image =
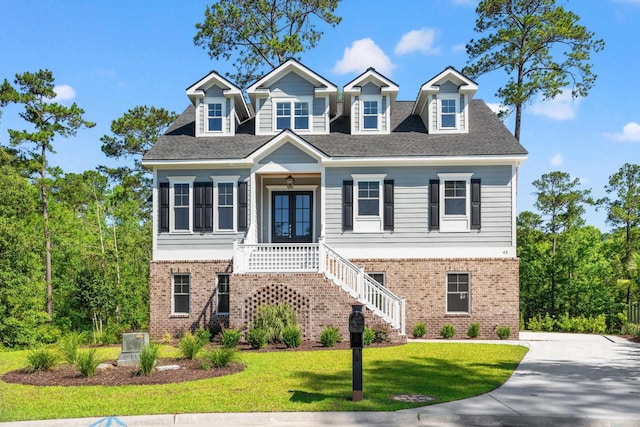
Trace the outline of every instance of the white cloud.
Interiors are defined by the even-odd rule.
[[[333,72],[339,74],[347,74],[353,72],[364,72],[367,68],[372,67],[385,76],[389,77],[396,65],[392,63],[390,59],[379,46],[377,46],[373,40],[369,38],[354,41],[350,47],[345,48],[343,57],[334,65]]]
[[[533,104],[529,110],[532,114],[545,116],[555,120],[570,120],[576,117],[578,108],[581,101],[580,97],[573,100],[570,89],[564,89],[561,94],[550,100],[543,100],[540,98]]]
[[[454,45],[452,48],[452,52],[456,53],[458,52],[462,52],[466,51],[466,44],[462,43],[460,44]]]
[[[558,153],[551,158],[550,162],[551,166],[556,167],[561,166],[564,162],[564,158],[562,154]]]
[[[63,84],[65,85],[55,85],[53,89],[56,94],[54,101],[65,101],[74,99],[76,97],[76,93],[74,89],[69,85]]]
[[[433,46],[437,37],[437,30],[432,28],[422,28],[419,30],[413,30],[403,35],[401,39],[395,47],[395,55],[401,55],[416,52],[424,53],[425,55],[436,54],[440,52],[439,48]]]
[[[608,138],[618,141],[627,142],[635,142],[640,141],[640,124],[632,121],[626,124],[623,128],[622,132],[618,133],[604,133],[603,135]]]

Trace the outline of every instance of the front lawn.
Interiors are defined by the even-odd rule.
[[[37,387],[0,382],[0,421],[174,413],[314,411],[392,411],[425,405],[391,401],[390,396],[402,394],[422,394],[434,397],[436,403],[466,398],[491,391],[506,381],[527,351],[526,347],[509,345],[443,343],[411,343],[401,346],[378,348],[364,348],[363,353],[363,387],[364,401],[351,402],[351,350],[328,350],[308,352],[266,352],[262,353],[242,352],[240,357],[247,367],[243,372],[228,376],[175,384],[124,386]],[[0,375],[25,366],[26,351],[6,352],[0,352]],[[120,348],[102,348],[99,354],[105,359],[116,359]],[[170,349],[164,348],[164,355],[170,355]]]

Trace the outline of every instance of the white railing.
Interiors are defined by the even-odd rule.
[[[400,334],[405,335],[405,299],[397,296],[381,285],[370,276],[365,273],[363,269],[356,266],[321,241],[320,246],[320,268],[325,275],[362,303],[369,309],[396,328],[400,330]]]
[[[381,285],[367,274],[323,242],[316,244],[288,244],[242,243],[234,242],[234,272],[241,273],[282,272],[317,272],[322,273],[377,315],[387,322],[394,328],[399,329],[400,334],[405,335],[405,299],[397,296]]]
[[[235,244],[234,271],[239,273],[258,272],[319,272],[318,263],[319,258],[318,253],[319,244]]]

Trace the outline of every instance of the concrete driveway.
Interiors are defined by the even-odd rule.
[[[118,421],[129,426],[180,426],[184,427],[225,426],[241,427],[252,426],[298,426],[311,427],[328,426],[461,426],[640,426],[640,344],[634,344],[620,338],[611,336],[555,333],[523,333],[515,344],[527,345],[530,350],[510,379],[501,387],[484,395],[464,400],[391,413],[370,412],[308,413],[189,414],[118,417]],[[0,424],[14,427],[41,426],[77,427],[119,425],[115,420],[93,419],[54,420]]]

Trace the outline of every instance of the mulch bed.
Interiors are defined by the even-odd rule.
[[[163,358],[158,360],[156,366],[171,365],[177,365],[181,368],[176,370],[155,371],[150,375],[137,375],[137,367],[116,366],[116,360],[105,361],[110,367],[98,370],[94,376],[86,378],[82,376],[76,368],[68,365],[60,365],[49,371],[31,373],[26,369],[21,369],[8,372],[1,377],[3,382],[42,386],[72,386],[95,385],[105,386],[122,385],[139,385],[162,384],[184,382],[235,374],[244,370],[244,365],[235,363],[223,368],[202,369],[201,360]],[[322,347],[320,343],[308,341],[303,341],[302,346],[295,348],[287,348],[283,345],[273,345],[260,349],[252,349],[248,344],[239,344],[238,349],[243,352],[303,351],[349,349],[349,342],[341,342],[330,348]],[[384,347],[396,344],[388,343],[374,344],[370,347]]]

